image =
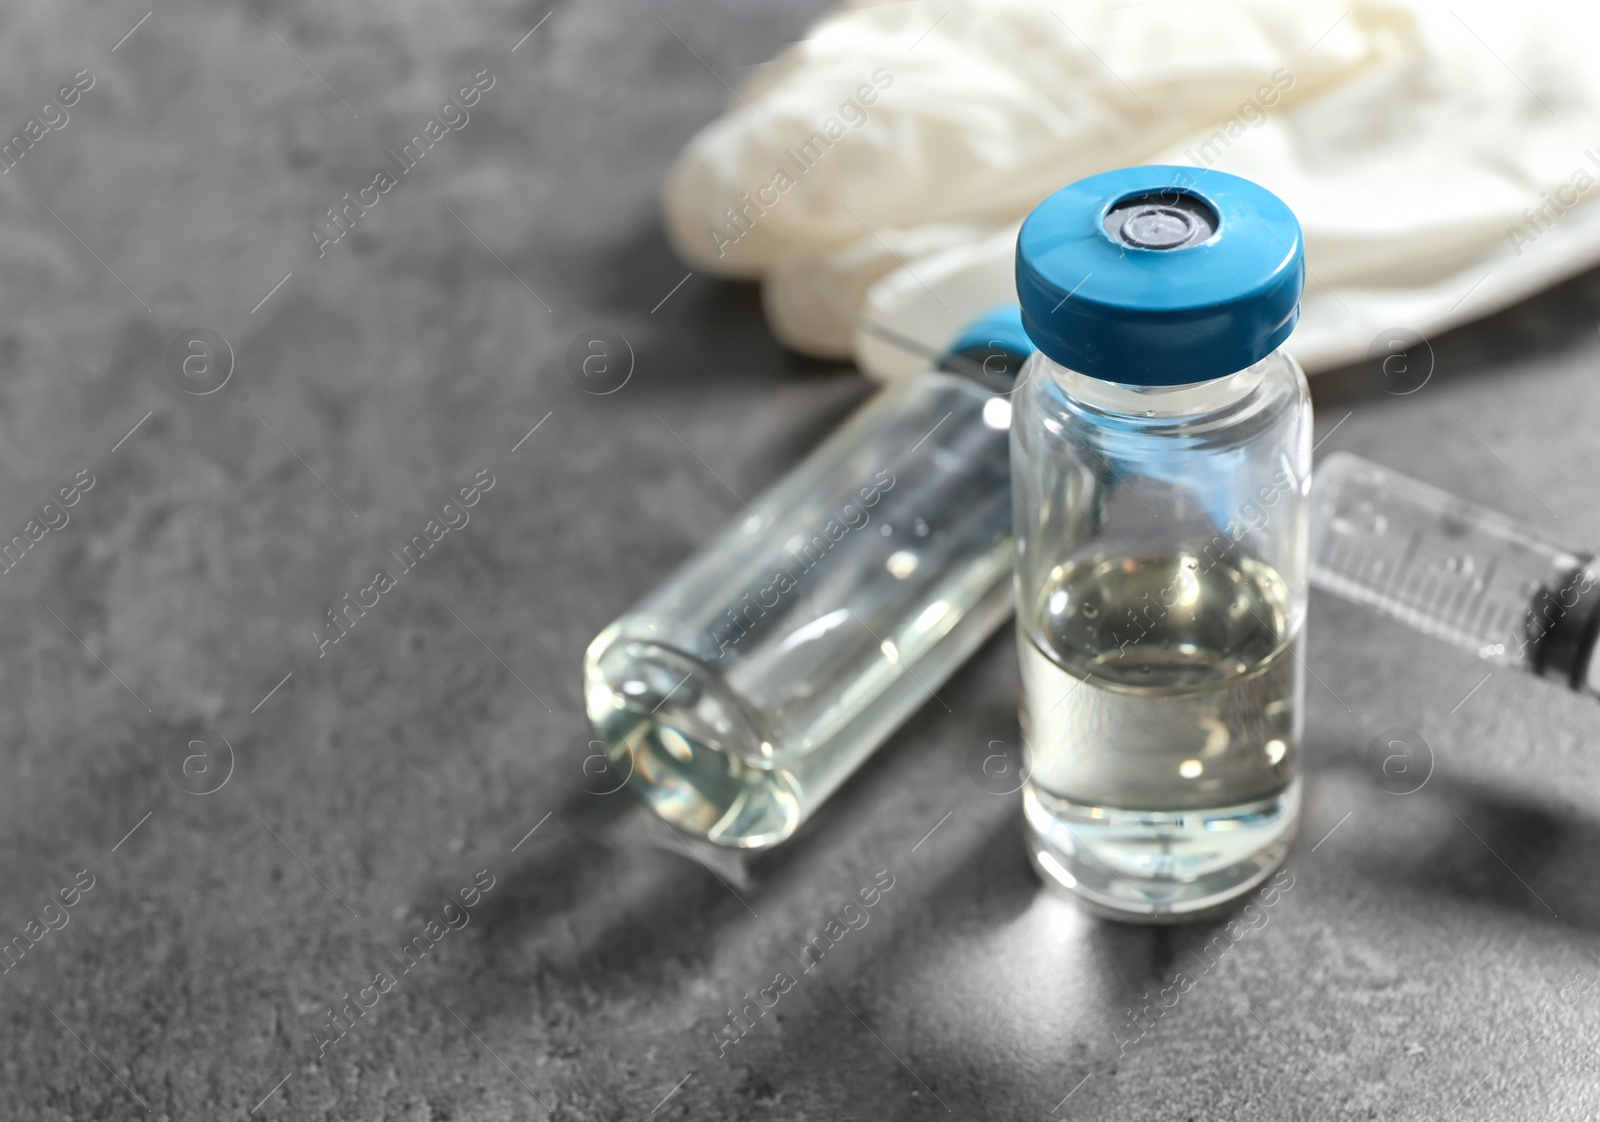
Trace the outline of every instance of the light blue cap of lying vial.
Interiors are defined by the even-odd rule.
[[[1020,304],[1010,303],[992,308],[967,324],[948,347],[949,353],[975,356],[990,352],[998,352],[1006,355],[1026,357],[1036,349],[1022,322]]]
[[[1179,385],[1217,378],[1251,366],[1281,345],[1296,325],[1304,280],[1303,237],[1296,216],[1277,196],[1249,180],[1214,170],[1151,164],[1084,178],[1048,197],[1031,212],[1018,235],[1016,275],[1021,321],[1036,348],[1061,365],[1099,379],[1134,385]]]
[[[1019,305],[1012,303],[991,308],[966,324],[945,351],[938,364],[941,369],[962,374],[973,379],[990,391],[1003,394],[1012,392],[1024,364],[1035,348],[1022,324]]]

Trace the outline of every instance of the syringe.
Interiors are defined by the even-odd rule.
[[[1487,509],[1349,453],[1335,453],[1316,466],[1312,487],[1311,572],[1313,584],[1503,665],[1561,681],[1574,690],[1600,695],[1600,659],[1592,658],[1600,623],[1600,567],[1592,553],[1568,549],[1534,530]]]

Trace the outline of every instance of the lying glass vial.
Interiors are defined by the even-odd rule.
[[[1005,621],[1011,610],[1012,527],[1008,462],[1009,395],[1029,347],[1014,306],[982,316],[962,333],[938,368],[903,380],[876,394],[786,477],[749,504],[746,516],[734,522],[590,643],[583,670],[587,713],[610,766],[663,820],[695,837],[739,849],[764,849],[784,840]]]
[[[1300,225],[1282,201],[1251,182],[1216,171],[1154,165],[1082,179],[1043,201],[1024,223],[1018,240],[1017,281],[1024,325],[1038,350],[1021,375],[1012,427],[1018,643],[1023,685],[1021,724],[1033,767],[1023,794],[1028,851],[1040,873],[1101,915],[1142,922],[1170,922],[1213,913],[1263,882],[1286,856],[1298,824],[1312,410],[1304,374],[1280,347],[1296,323],[1304,273]]]

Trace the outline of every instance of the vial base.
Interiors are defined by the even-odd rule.
[[[747,849],[764,848],[788,838],[799,825],[802,797],[799,783],[784,768],[754,766],[747,757],[759,752],[759,742],[739,701],[728,693],[717,675],[697,660],[657,644],[624,641],[607,649],[604,663],[591,675],[589,715],[612,768],[665,822],[718,845]],[[610,682],[625,682],[628,692],[612,690]]]
[[[1268,879],[1287,857],[1299,823],[1300,780],[1296,779],[1278,796],[1236,806],[1165,812],[1129,810],[1085,804],[1054,796],[1030,784],[1023,792],[1028,854],[1045,881],[1068,889],[1086,909],[1107,918],[1146,923],[1187,922],[1209,918]]]

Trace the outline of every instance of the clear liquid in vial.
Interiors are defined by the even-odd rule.
[[[752,501],[750,513],[710,542],[640,604],[596,637],[585,658],[585,698],[590,721],[613,771],[673,827],[727,848],[763,849],[782,842],[1003,623],[1011,608],[1013,553],[1009,474],[1010,402],[969,378],[930,371],[885,392],[769,491]]]
[[[1019,614],[1023,732],[1034,762],[1024,795],[1031,854],[1044,875],[1071,888],[1096,910],[1141,921],[1188,918],[1224,904],[1264,880],[1286,855],[1298,814],[1301,675],[1298,634],[1291,633],[1289,588],[1274,569],[1250,558],[1212,559],[1180,551],[1170,556],[1100,558],[1059,566],[1036,602]]]

